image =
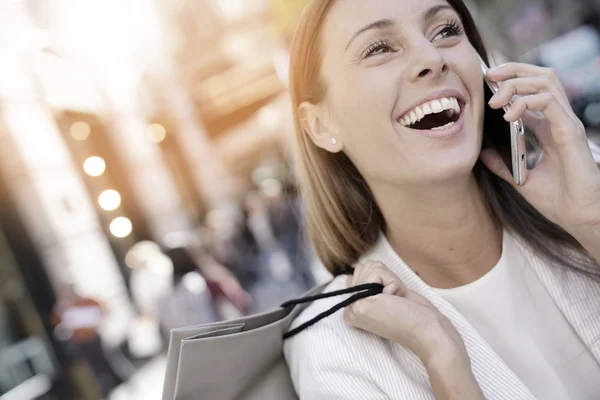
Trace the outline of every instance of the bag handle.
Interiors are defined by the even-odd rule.
[[[315,295],[293,300],[286,302],[281,305],[282,308],[292,307],[300,304],[312,302],[316,300],[324,299],[346,294],[356,293],[347,299],[334,306],[330,309],[318,315],[312,319],[297,327],[285,333],[283,337],[284,340],[294,336],[304,330],[341,309],[361,299],[377,295],[383,292],[383,284],[370,283],[368,284],[364,284],[349,288],[331,292]]]

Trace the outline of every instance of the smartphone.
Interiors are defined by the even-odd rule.
[[[501,123],[506,126],[506,134],[501,137],[490,137],[490,141],[494,144],[494,148],[498,151],[509,169],[516,184],[521,185],[525,183],[527,176],[527,156],[526,151],[525,128],[521,119],[514,122],[506,122],[503,118],[495,123]],[[499,88],[497,84],[491,81],[486,78],[488,67],[481,57],[479,57],[484,79],[492,95],[498,92]],[[503,107],[504,112],[508,111],[508,107]]]

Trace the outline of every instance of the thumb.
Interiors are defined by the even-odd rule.
[[[506,181],[515,187],[516,185],[511,174],[509,170],[500,156],[497,151],[493,149],[488,148],[482,150],[480,155],[480,159],[489,170],[502,179]]]

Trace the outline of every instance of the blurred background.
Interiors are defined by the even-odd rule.
[[[293,129],[287,92],[289,43],[296,21],[307,0],[0,0],[0,400],[33,399],[160,399],[168,334],[173,327],[205,323],[267,310],[329,278],[315,259],[303,235],[301,199],[296,191],[290,157],[290,141]],[[564,82],[577,115],[582,119],[592,140],[597,140],[600,127],[600,0],[479,0],[468,3],[497,62],[516,60],[554,67]]]

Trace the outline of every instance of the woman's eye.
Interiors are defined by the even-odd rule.
[[[442,39],[448,37],[459,36],[463,34],[464,32],[462,25],[457,22],[452,21],[454,22],[450,22],[446,23],[445,27],[435,36],[434,40]]]
[[[379,42],[370,46],[365,50],[363,58],[366,58],[378,55],[394,51],[391,45],[387,43],[383,42]]]
[[[450,28],[444,28],[437,36],[441,38],[442,38],[450,36],[454,36],[454,31]]]

